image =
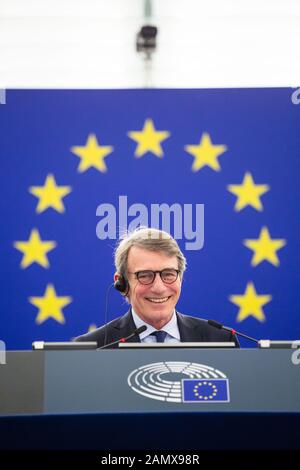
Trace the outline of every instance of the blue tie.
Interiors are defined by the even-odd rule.
[[[163,343],[167,334],[168,333],[162,330],[157,330],[150,334],[156,337],[157,341],[157,343]]]

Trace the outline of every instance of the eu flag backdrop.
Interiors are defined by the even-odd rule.
[[[33,340],[65,341],[105,322],[105,295],[114,273],[113,252],[116,243],[113,234],[139,222],[163,226],[165,216],[151,220],[153,206],[171,209],[171,233],[175,232],[188,261],[178,308],[183,313],[217,320],[258,338],[293,339],[300,337],[299,254],[300,105],[292,97],[294,89],[136,90],[7,90],[5,104],[0,105],[1,209],[1,240],[0,244],[1,274],[0,290],[1,328],[0,337],[9,349],[30,348]],[[127,306],[117,291],[110,291],[107,321],[126,312]]]

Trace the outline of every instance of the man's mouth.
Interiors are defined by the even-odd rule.
[[[145,299],[153,303],[164,303],[168,301],[170,297],[169,295],[169,297],[153,298],[147,298]]]

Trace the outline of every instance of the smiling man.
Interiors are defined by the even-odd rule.
[[[115,253],[115,262],[116,272],[114,276],[114,286],[128,301],[130,308],[126,314],[91,332],[77,338],[76,341],[96,341],[99,348],[130,335],[138,328],[145,325],[147,329],[138,335],[133,336],[129,341],[138,342],[223,342],[234,341],[238,347],[237,341],[230,332],[219,330],[208,324],[206,320],[181,314],[176,309],[176,305],[180,296],[183,276],[186,266],[186,260],[175,239],[166,232],[151,228],[140,228],[128,234],[120,240]]]

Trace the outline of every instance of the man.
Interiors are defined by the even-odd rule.
[[[115,262],[116,272],[114,276],[115,286],[132,306],[126,314],[97,329],[92,332],[78,337],[75,341],[97,341],[98,348],[128,336],[141,326],[145,325],[147,329],[129,340],[135,342],[223,342],[234,341],[238,348],[238,341],[230,332],[219,330],[209,325],[206,320],[184,315],[175,310],[176,305],[180,296],[183,274],[186,268],[186,260],[177,243],[167,232],[150,228],[140,228],[122,238],[115,252]]]

